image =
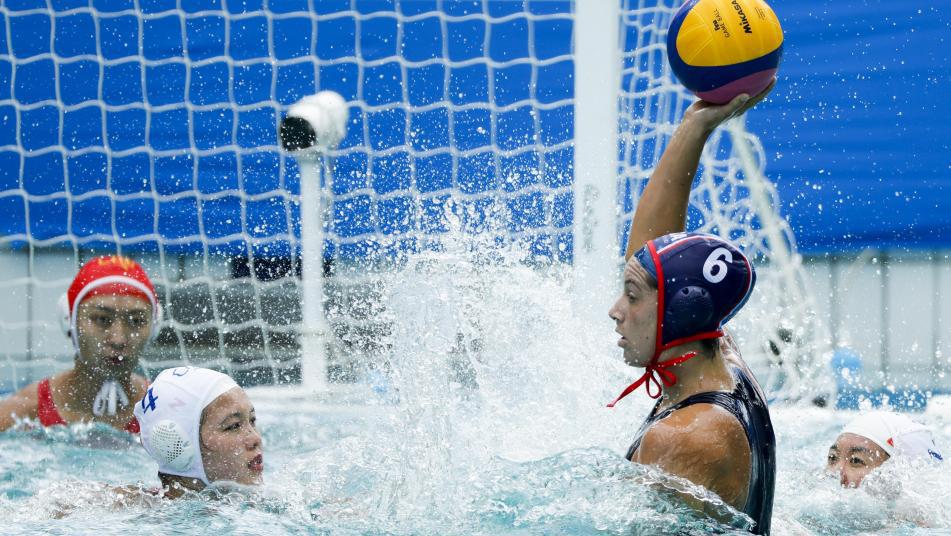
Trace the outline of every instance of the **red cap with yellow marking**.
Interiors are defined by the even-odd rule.
[[[93,258],[82,266],[65,294],[60,300],[60,305],[63,323],[68,335],[73,341],[74,347],[78,349],[78,337],[76,327],[78,307],[84,300],[92,296],[107,295],[133,296],[148,302],[152,307],[152,332],[154,336],[161,316],[161,309],[154,286],[143,268],[134,260],[124,256],[112,255]]]

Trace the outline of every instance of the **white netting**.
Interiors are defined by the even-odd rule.
[[[17,306],[0,319],[0,331],[11,343],[3,349],[4,389],[19,385],[69,361],[68,348],[55,328],[52,306],[79,264],[94,254],[118,251],[140,259],[157,282],[168,315],[145,363],[152,370],[183,361],[220,367],[248,381],[294,380],[298,367],[297,329],[299,322],[297,164],[278,150],[277,125],[286,106],[319,89],[336,89],[351,103],[350,135],[338,150],[328,225],[328,271],[359,260],[383,258],[446,230],[444,201],[455,199],[470,229],[483,228],[486,210],[503,204],[513,216],[501,234],[535,240],[543,256],[569,242],[571,137],[571,15],[569,3],[302,2],[142,1],[101,2],[5,3],[0,9],[4,31],[0,51],[0,105],[2,113],[0,207],[5,215],[0,242],[6,269],[3,291],[15,297]],[[329,281],[330,314],[342,353],[370,351],[367,333],[382,329],[366,317],[365,286]],[[348,363],[338,359],[332,372],[346,376]]]
[[[68,346],[56,329],[55,302],[81,261],[95,254],[118,251],[140,259],[158,284],[166,312],[163,330],[144,361],[149,372],[181,361],[219,367],[246,382],[294,381],[299,373],[297,333],[300,321],[298,172],[295,161],[279,150],[276,131],[283,111],[301,97],[330,88],[350,102],[349,134],[334,155],[334,177],[327,190],[327,309],[332,332],[331,374],[340,379],[353,378],[353,362],[374,355],[387,340],[370,266],[384,269],[404,252],[438,247],[438,237],[450,230],[448,204],[460,216],[463,232],[489,231],[505,241],[518,240],[536,257],[571,260],[573,129],[573,5],[569,2],[350,2],[181,0],[50,1],[40,9],[32,2],[11,0],[0,6],[0,260],[3,277],[0,290],[14,302],[0,314],[0,334],[9,342],[0,353],[0,390],[23,384],[69,361]],[[621,229],[628,223],[634,200],[688,99],[668,74],[662,48],[673,2],[623,3],[624,78],[621,94]],[[777,263],[764,233],[747,231],[773,209],[752,204],[740,179],[750,178],[729,151],[728,135],[719,132],[704,160],[704,178],[692,205],[702,216],[702,228],[721,231]],[[799,264],[793,255],[783,261],[780,280],[795,280]],[[605,86],[605,99],[616,98],[615,90]],[[812,340],[796,326],[798,340]]]

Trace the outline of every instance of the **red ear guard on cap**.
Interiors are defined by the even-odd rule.
[[[658,292],[657,329],[654,354],[642,377],[629,386],[609,407],[644,383],[651,398],[659,398],[662,393],[661,380],[668,388],[676,383],[677,377],[668,368],[694,357],[697,353],[693,352],[658,363],[661,353],[671,348],[698,340],[718,338],[723,335],[722,326],[744,305],[751,293],[756,279],[755,272],[746,256],[731,244],[713,235],[694,233],[672,233],[649,242],[633,256],[657,282]]]
[[[76,328],[78,305],[87,298],[98,295],[123,295],[137,297],[149,303],[152,307],[151,337],[155,337],[162,314],[162,309],[153,285],[143,268],[132,259],[121,256],[103,256],[92,259],[82,266],[65,294],[58,301],[60,316],[60,322],[66,334],[73,342],[74,348],[78,351],[79,346]]]

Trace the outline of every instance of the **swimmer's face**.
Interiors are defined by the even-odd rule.
[[[147,342],[152,328],[152,305],[139,297],[119,295],[102,295],[88,298],[80,304],[77,313],[77,328],[79,344],[79,355],[77,359],[89,368],[108,374],[130,373],[137,365],[140,353]]]
[[[203,410],[200,430],[202,462],[209,482],[222,481],[229,481],[247,485],[261,484],[263,477],[263,452],[262,439],[256,427],[255,410],[243,389],[236,387],[221,395]]]
[[[890,457],[884,450],[872,441],[864,437],[850,433],[842,433],[828,451],[826,471],[831,473],[838,474],[842,487],[857,488],[866,476],[885,462]]]
[[[610,310],[608,315],[616,322],[616,332],[622,336],[618,343],[624,350],[625,362],[632,366],[643,367],[648,364],[653,354],[656,337],[658,292],[650,282],[650,276],[635,258],[631,257],[625,266],[624,275],[624,290]]]

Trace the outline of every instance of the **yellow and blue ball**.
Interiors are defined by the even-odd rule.
[[[688,0],[676,13],[670,25],[667,40],[667,54],[673,72],[681,83],[703,100],[719,104],[728,102],[741,93],[756,95],[767,86],[776,74],[782,57],[783,35],[779,21],[772,9],[762,0]]]

